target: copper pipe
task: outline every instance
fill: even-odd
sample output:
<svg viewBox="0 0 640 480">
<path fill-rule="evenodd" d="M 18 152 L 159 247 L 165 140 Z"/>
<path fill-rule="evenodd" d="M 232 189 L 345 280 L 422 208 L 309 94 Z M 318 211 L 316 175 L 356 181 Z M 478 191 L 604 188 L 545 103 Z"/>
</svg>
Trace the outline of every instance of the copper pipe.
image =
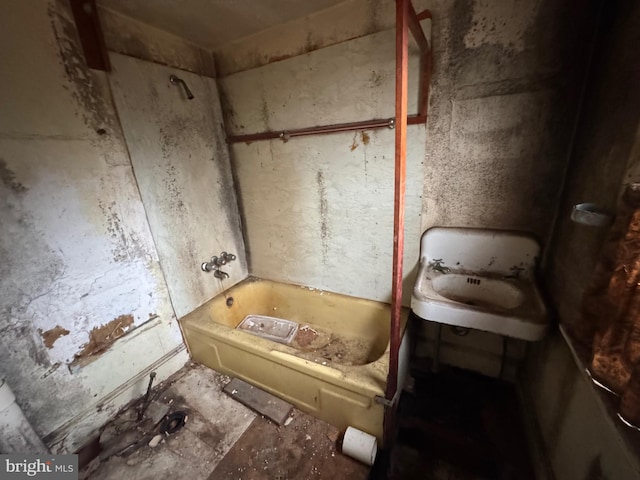
<svg viewBox="0 0 640 480">
<path fill-rule="evenodd" d="M 417 15 L 418 20 L 421 21 L 427 19 L 432 19 L 432 15 L 431 11 L 427 9 L 423 11 L 418 14 Z"/>
<path fill-rule="evenodd" d="M 286 141 L 293 137 L 310 135 L 325 134 L 366 129 L 391 128 L 395 128 L 395 120 L 392 118 L 388 119 L 377 119 L 366 121 L 354 122 L 302 128 L 298 129 L 278 131 L 264 132 L 254 134 L 236 135 L 227 136 L 227 143 L 249 143 L 262 140 L 279 139 Z M 426 116 L 420 114 L 408 116 L 407 123 L 413 125 L 426 122 Z"/>
<path fill-rule="evenodd" d="M 395 157 L 394 206 L 393 270 L 392 279 L 390 351 L 389 373 L 387 382 L 386 395 L 387 400 L 392 400 L 397 392 L 398 356 L 400 344 L 403 268 L 405 187 L 406 175 L 406 146 L 408 87 L 408 32 L 409 0 L 396 0 L 396 81 L 395 104 L 396 114 Z"/>
<path fill-rule="evenodd" d="M 429 51 L 421 54 L 420 61 L 419 97 L 418 106 L 419 116 L 424 119 L 424 123 L 426 123 L 428 108 L 429 92 L 431 73 L 431 49 Z"/>
<path fill-rule="evenodd" d="M 420 60 L 420 71 L 419 94 L 418 111 L 420 116 L 424 117 L 426 123 L 429 93 L 429 88 L 431 73 L 431 48 L 428 42 L 420 24 L 421 20 L 433 18 L 429 10 L 423 11 L 418 15 L 410 1 L 409 8 L 408 26 L 421 51 Z"/>
<path fill-rule="evenodd" d="M 428 42 L 420 24 L 420 20 L 411 2 L 409 2 L 408 9 L 408 26 L 410 30 L 412 35 L 416 41 L 419 47 L 422 54 L 426 53 L 430 50 L 430 46 Z M 422 12 L 423 15 L 426 12 Z"/>
</svg>

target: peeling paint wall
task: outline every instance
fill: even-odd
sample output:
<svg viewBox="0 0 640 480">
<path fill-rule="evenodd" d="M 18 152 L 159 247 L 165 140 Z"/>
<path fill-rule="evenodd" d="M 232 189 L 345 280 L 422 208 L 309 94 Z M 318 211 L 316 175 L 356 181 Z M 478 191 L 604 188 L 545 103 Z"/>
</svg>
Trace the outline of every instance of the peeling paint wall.
<svg viewBox="0 0 640 480">
<path fill-rule="evenodd" d="M 640 55 L 637 48 L 640 37 L 640 6 L 633 2 L 619 2 L 604 7 L 587 90 L 578 128 L 562 201 L 559 206 L 554 238 L 545 266 L 545 275 L 551 299 L 560 323 L 571 324 L 578 322 L 582 296 L 597 262 L 607 230 L 574 223 L 570 220 L 572 206 L 578 203 L 592 202 L 614 211 L 624 184 L 639 181 L 640 153 Z M 638 435 L 620 423 L 611 411 L 607 411 L 597 391 L 584 372 L 584 365 L 577 365 L 564 339 L 557 333 L 531 349 L 522 384 L 531 401 L 556 478 L 574 480 L 640 478 L 640 463 L 638 459 Z M 635 438 L 634 443 L 625 443 L 631 438 Z"/>
<path fill-rule="evenodd" d="M 7 380 L 30 422 L 54 451 L 73 451 L 120 406 L 144 392 L 149 371 L 155 368 L 161 381 L 185 363 L 187 357 L 129 159 L 121 127 L 111 99 L 106 74 L 86 69 L 67 2 L 61 1 L 40 1 L 36 2 L 3 4 L 0 8 L 0 32 L 4 87 L 0 92 L 3 113 L 0 117 L 0 310 L 0 375 Z"/>
<path fill-rule="evenodd" d="M 232 145 L 232 155 L 246 231 L 246 237 L 251 273 L 262 277 L 296 283 L 374 300 L 390 301 L 391 291 L 393 228 L 394 131 L 389 129 L 294 138 L 285 143 L 278 140 Z M 221 81 L 222 94 L 225 98 L 227 129 L 235 134 L 392 117 L 394 113 L 394 32 L 389 30 L 225 77 Z M 405 302 L 409 298 L 419 251 L 422 168 L 425 144 L 425 126 L 408 127 L 405 251 Z M 410 111 L 416 110 L 418 70 L 416 50 L 411 48 Z"/>
</svg>

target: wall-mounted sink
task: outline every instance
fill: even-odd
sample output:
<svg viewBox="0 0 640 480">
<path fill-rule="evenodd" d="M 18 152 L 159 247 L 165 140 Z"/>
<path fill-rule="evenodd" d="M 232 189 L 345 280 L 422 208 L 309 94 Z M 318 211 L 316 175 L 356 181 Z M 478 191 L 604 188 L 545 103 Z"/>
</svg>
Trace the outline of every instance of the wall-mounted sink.
<svg viewBox="0 0 640 480">
<path fill-rule="evenodd" d="M 412 296 L 411 307 L 415 314 L 424 319 L 440 323 L 477 329 L 528 340 L 538 340 L 544 337 L 549 323 L 547 310 L 535 281 L 535 267 L 541 250 L 536 241 L 525 234 L 505 231 L 437 227 L 429 230 L 422 236 L 420 268 Z"/>
</svg>

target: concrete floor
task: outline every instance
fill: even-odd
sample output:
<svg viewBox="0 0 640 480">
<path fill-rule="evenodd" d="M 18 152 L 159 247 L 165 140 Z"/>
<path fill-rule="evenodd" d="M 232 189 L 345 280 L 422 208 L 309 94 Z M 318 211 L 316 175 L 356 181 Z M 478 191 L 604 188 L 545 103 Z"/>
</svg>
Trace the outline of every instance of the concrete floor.
<svg viewBox="0 0 640 480">
<path fill-rule="evenodd" d="M 103 480 L 155 480 L 162 478 L 197 480 L 234 479 L 252 480 L 319 479 L 368 479 L 369 468 L 339 453 L 335 444 L 340 433 L 334 427 L 294 409 L 291 422 L 287 425 L 279 426 L 242 405 L 222 392 L 222 388 L 230 381 L 229 377 L 199 365 L 188 365 L 154 390 L 154 399 L 142 421 L 136 421 L 138 405 L 133 405 L 114 419 L 103 429 L 100 441 L 101 453 L 81 473 L 80 479 Z M 185 426 L 172 435 L 164 435 L 161 442 L 153 449 L 148 443 L 158 431 L 157 425 L 167 412 L 184 411 L 188 416 Z"/>
</svg>

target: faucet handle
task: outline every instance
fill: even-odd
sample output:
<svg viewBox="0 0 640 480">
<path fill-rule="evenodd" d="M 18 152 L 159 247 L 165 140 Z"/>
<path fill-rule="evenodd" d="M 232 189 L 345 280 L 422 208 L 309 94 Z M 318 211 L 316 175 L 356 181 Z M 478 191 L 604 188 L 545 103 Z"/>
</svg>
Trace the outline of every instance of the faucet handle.
<svg viewBox="0 0 640 480">
<path fill-rule="evenodd" d="M 219 259 L 220 261 L 220 265 L 223 265 L 236 259 L 236 257 L 234 254 L 223 251 L 220 255 Z"/>
</svg>

